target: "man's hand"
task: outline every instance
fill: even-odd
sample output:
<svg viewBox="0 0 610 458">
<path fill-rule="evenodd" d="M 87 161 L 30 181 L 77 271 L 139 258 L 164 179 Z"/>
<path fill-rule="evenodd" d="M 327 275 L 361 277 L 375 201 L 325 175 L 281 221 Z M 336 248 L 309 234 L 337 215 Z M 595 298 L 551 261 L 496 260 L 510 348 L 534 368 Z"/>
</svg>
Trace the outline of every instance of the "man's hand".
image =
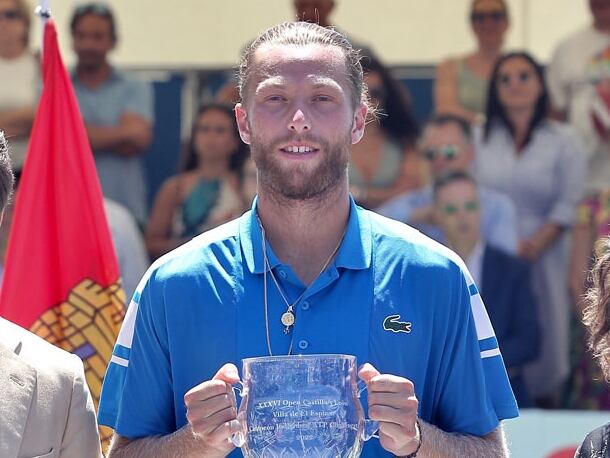
<svg viewBox="0 0 610 458">
<path fill-rule="evenodd" d="M 216 374 L 213 379 L 199 384 L 187 392 L 184 397 L 187 410 L 186 414 L 191 430 L 201 441 L 206 447 L 205 452 L 201 456 L 225 457 L 234 447 L 230 441 L 230 436 L 238 429 L 235 421 L 237 414 L 235 395 L 230 385 L 239 381 L 238 369 L 232 364 L 225 364 Z"/>
<path fill-rule="evenodd" d="M 416 424 L 417 417 L 418 401 L 415 396 L 413 383 L 405 378 L 387 374 L 381 374 L 370 364 L 366 363 L 360 369 L 358 375 L 367 385 L 368 391 L 368 413 L 370 418 L 380 422 L 379 435 L 381 445 L 384 449 L 397 456 L 408 455 L 416 450 L 420 440 L 418 428 Z"/>
</svg>

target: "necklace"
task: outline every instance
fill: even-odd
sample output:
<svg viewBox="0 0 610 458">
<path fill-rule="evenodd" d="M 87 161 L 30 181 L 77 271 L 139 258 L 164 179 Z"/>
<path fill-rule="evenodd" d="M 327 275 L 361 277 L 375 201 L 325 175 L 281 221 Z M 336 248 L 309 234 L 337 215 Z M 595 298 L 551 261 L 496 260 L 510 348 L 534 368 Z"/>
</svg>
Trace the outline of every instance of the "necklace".
<svg viewBox="0 0 610 458">
<path fill-rule="evenodd" d="M 267 270 L 268 271 L 275 285 L 277 290 L 285 303 L 287 307 L 286 311 L 281 315 L 281 322 L 284 327 L 284 333 L 289 334 L 296 321 L 294 308 L 301 300 L 305 295 L 309 288 L 319 277 L 326 269 L 336 254 L 344 238 L 347 228 L 345 228 L 339 241 L 323 265 L 319 272 L 292 304 L 289 302 L 272 270 L 267 256 L 266 237 L 265 230 L 259 217 L 257 217 L 259 225 L 261 229 L 262 237 L 262 247 L 264 267 L 263 273 L 264 289 L 264 307 L 267 345 L 270 356 L 273 356 L 270 339 L 268 312 Z M 292 351 L 293 339 L 294 335 L 292 335 L 287 355 L 290 355 Z"/>
</svg>

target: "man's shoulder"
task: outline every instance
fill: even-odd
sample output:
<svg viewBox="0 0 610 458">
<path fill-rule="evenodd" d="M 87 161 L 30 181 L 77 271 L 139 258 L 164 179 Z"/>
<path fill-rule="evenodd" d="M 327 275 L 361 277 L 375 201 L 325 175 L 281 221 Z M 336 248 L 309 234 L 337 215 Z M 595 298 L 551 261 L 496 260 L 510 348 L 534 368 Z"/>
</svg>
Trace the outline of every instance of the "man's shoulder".
<svg viewBox="0 0 610 458">
<path fill-rule="evenodd" d="M 424 264 L 428 265 L 435 264 L 446 267 L 451 264 L 455 264 L 462 268 L 464 263 L 453 251 L 409 225 L 386 217 L 373 212 L 367 211 L 371 221 L 371 227 L 374 246 L 377 251 L 381 250 L 386 251 L 393 257 L 402 257 L 411 264 Z"/>
<path fill-rule="evenodd" d="M 486 243 L 485 248 L 485 257 L 483 257 L 497 266 L 499 265 L 502 267 L 502 271 L 506 274 L 510 272 L 516 273 L 529 272 L 530 266 L 528 262 L 502 249 Z"/>
<path fill-rule="evenodd" d="M 218 262 L 224 253 L 229 257 L 241 248 L 239 235 L 242 218 L 248 217 L 244 214 L 242 217 L 235 219 L 199 235 L 188 242 L 173 250 L 156 260 L 151 266 L 145 277 L 148 277 L 153 274 L 158 278 L 163 278 L 197 274 L 206 264 Z"/>
<path fill-rule="evenodd" d="M 63 375 L 71 377 L 78 371 L 80 360 L 78 357 L 48 342 L 31 332 L 7 320 L 0 318 L 0 333 L 2 336 L 0 342 L 3 346 L 16 354 L 20 359 L 36 369 L 39 375 L 46 373 L 50 373 L 54 375 Z"/>
<path fill-rule="evenodd" d="M 596 42 L 601 36 L 592 26 L 588 25 L 589 26 L 582 27 L 574 31 L 562 39 L 558 44 L 555 50 L 555 55 L 560 56 L 566 53 L 570 54 L 574 52 L 581 54 L 586 51 L 586 49 L 592 42 Z"/>
</svg>

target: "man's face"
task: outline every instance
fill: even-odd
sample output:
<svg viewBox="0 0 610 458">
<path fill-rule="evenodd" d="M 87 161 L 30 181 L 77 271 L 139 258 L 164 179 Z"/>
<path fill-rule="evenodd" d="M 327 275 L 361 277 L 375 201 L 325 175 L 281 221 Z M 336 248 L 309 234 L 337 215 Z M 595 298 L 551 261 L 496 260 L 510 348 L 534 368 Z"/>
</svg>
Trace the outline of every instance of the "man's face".
<svg viewBox="0 0 610 458">
<path fill-rule="evenodd" d="M 589 0 L 590 9 L 596 23 L 600 23 L 601 25 L 608 26 L 610 25 L 610 0 Z"/>
<path fill-rule="evenodd" d="M 25 40 L 27 32 L 27 27 L 25 19 L 22 16 L 14 0 L 0 0 L 0 47 L 5 48 L 12 48 L 16 46 L 25 47 L 26 43 Z"/>
<path fill-rule="evenodd" d="M 466 138 L 460 127 L 454 123 L 448 123 L 441 125 L 430 125 L 425 128 L 420 145 L 420 152 L 429 164 L 431 173 L 433 177 L 437 177 L 450 171 L 457 171 L 468 172 L 473 159 L 473 151 L 472 146 Z"/>
<path fill-rule="evenodd" d="M 367 110 L 363 103 L 354 109 L 352 92 L 346 76 L 345 56 L 340 48 L 321 45 L 291 46 L 267 44 L 261 46 L 255 53 L 244 96 L 244 103 L 236 105 L 236 115 L 242 140 L 250 146 L 252 156 L 258 169 L 260 189 L 292 200 L 305 200 L 322 197 L 329 191 L 339 186 L 347 186 L 347 165 L 350 153 L 350 145 L 359 141 L 363 134 Z"/>
<path fill-rule="evenodd" d="M 77 22 L 72 35 L 73 39 L 73 48 L 78 57 L 78 64 L 83 67 L 90 68 L 97 68 L 105 64 L 107 54 L 114 48 L 115 42 L 114 38 L 112 34 L 111 25 L 108 19 L 104 17 L 92 14 L 87 14 L 80 18 Z"/>
<path fill-rule="evenodd" d="M 435 205 L 435 215 L 439 225 L 448 241 L 452 246 L 468 244 L 475 244 L 480 238 L 480 208 L 478 193 L 476 188 L 473 183 L 465 180 L 460 180 L 448 184 L 439 189 L 436 196 Z"/>
<path fill-rule="evenodd" d="M 294 6 L 299 21 L 311 22 L 312 23 L 317 23 L 323 26 L 330 25 L 330 14 L 334 6 L 334 0 L 294 0 Z"/>
</svg>

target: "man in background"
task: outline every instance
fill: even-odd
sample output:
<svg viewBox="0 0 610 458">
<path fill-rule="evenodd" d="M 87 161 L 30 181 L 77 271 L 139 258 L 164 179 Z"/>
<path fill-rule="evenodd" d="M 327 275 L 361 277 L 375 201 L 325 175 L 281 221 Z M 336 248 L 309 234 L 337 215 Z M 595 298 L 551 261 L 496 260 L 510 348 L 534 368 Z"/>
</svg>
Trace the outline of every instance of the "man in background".
<svg viewBox="0 0 610 458">
<path fill-rule="evenodd" d="M 114 15 L 105 4 L 90 3 L 75 8 L 70 24 L 74 49 L 78 59 L 76 66 L 72 73 L 72 80 L 86 126 L 88 136 L 95 158 L 96 166 L 104 195 L 128 208 L 141 226 L 146 223 L 147 216 L 145 176 L 141 157 L 152 141 L 153 108 L 153 94 L 150 85 L 134 80 L 112 66 L 106 57 L 115 47 L 118 40 Z"/>
<path fill-rule="evenodd" d="M 471 128 L 468 122 L 459 116 L 447 114 L 437 116 L 431 119 L 424 128 L 418 150 L 428 162 L 432 181 L 451 171 L 468 173 L 473 163 L 475 151 L 471 142 Z M 497 191 L 480 187 L 481 211 L 481 230 L 486 240 L 510 253 L 517 253 L 517 240 L 516 211 L 510 199 Z M 436 221 L 433 202 L 433 186 L 429 184 L 419 189 L 405 193 L 390 200 L 374 211 L 390 218 L 410 224 L 437 241 L 444 242 L 443 234 Z"/>
<path fill-rule="evenodd" d="M 438 178 L 434 185 L 434 209 L 435 215 L 448 247 L 455 251 L 464 260 L 480 291 L 499 343 L 514 393 L 520 407 L 531 407 L 532 403 L 523 378 L 522 369 L 525 364 L 534 360 L 539 352 L 539 329 L 536 302 L 532 291 L 529 266 L 526 262 L 488 243 L 480 234 L 481 215 L 479 189 L 473 178 L 462 172 L 450 172 Z"/>
</svg>

